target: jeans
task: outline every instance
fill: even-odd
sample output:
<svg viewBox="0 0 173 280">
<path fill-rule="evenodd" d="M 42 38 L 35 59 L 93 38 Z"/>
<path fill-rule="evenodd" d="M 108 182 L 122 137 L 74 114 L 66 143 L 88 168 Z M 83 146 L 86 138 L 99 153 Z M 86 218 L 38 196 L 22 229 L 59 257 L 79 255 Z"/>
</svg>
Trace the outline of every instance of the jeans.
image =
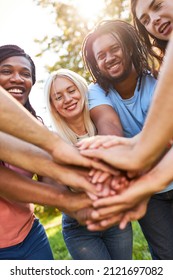
<svg viewBox="0 0 173 280">
<path fill-rule="evenodd" d="M 64 214 L 63 213 L 62 223 L 64 240 L 66 244 L 67 248 L 73 259 L 78 260 L 132 260 L 132 230 L 130 222 L 124 230 L 119 230 L 118 226 L 114 226 L 104 231 L 89 231 L 85 226 L 81 226 L 76 220 Z"/>
<path fill-rule="evenodd" d="M 31 229 L 26 238 L 20 243 L 16 245 L 5 248 L 0 248 L 0 260 L 53 260 L 53 256 L 52 253 L 47 236 L 43 227 L 40 223 L 38 219 L 35 219 L 35 220 Z"/>
<path fill-rule="evenodd" d="M 145 237 L 149 245 L 150 251 L 153 259 L 164 260 L 173 260 L 173 190 L 155 195 L 150 199 L 148 206 L 146 215 L 141 219 L 139 221 L 141 227 Z"/>
</svg>

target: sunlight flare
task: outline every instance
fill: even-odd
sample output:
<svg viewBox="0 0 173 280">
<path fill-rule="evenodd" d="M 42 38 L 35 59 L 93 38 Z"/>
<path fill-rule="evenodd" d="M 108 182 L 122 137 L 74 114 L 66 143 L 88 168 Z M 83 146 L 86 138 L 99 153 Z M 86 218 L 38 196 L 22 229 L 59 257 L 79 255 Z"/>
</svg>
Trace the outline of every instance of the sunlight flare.
<svg viewBox="0 0 173 280">
<path fill-rule="evenodd" d="M 104 1 L 102 0 L 75 0 L 75 6 L 81 16 L 86 19 L 90 20 L 94 19 L 94 17 L 98 15 L 100 11 L 104 8 Z"/>
</svg>

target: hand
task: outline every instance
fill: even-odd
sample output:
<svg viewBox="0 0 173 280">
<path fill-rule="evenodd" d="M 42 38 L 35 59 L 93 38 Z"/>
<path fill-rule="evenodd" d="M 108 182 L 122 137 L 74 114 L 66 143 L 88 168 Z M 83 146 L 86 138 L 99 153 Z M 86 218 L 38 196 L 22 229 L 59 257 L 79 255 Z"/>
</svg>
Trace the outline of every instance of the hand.
<svg viewBox="0 0 173 280">
<path fill-rule="evenodd" d="M 145 175 L 141 177 L 130 182 L 129 188 L 125 190 L 119 194 L 111 197 L 100 198 L 92 203 L 99 217 L 95 222 L 88 221 L 88 229 L 93 230 L 102 230 L 107 228 L 111 226 L 116 223 L 120 223 L 120 228 L 124 228 L 128 222 L 132 220 L 141 218 L 145 214 L 150 196 L 155 192 L 152 189 L 153 180 L 153 176 L 145 174 Z"/>
<path fill-rule="evenodd" d="M 107 229 L 116 224 L 119 224 L 119 228 L 121 229 L 125 229 L 125 228 L 130 221 L 137 220 L 143 217 L 145 214 L 147 210 L 147 206 L 149 199 L 146 199 L 140 203 L 133 208 L 129 210 L 124 213 L 113 215 L 113 213 L 111 217 L 105 218 L 103 218 L 103 216 L 101 221 L 92 221 L 91 218 L 88 222 L 87 220 L 87 226 L 88 230 L 95 231 L 102 231 Z M 99 218 L 97 216 L 97 220 L 102 218 L 101 217 L 100 215 Z M 92 218 L 92 211 L 90 215 Z"/>
<path fill-rule="evenodd" d="M 89 174 L 91 183 L 96 184 L 96 187 L 99 192 L 99 197 L 103 196 L 103 197 L 111 195 L 115 195 L 117 192 L 118 194 L 121 192 L 129 186 L 129 181 L 127 178 L 127 177 L 124 172 L 116 170 L 116 176 L 114 175 L 113 177 L 111 174 L 93 169 L 89 172 Z"/>
<path fill-rule="evenodd" d="M 81 168 L 73 166 L 68 166 L 58 165 L 55 163 L 50 166 L 52 174 L 54 175 L 51 174 L 55 181 L 61 184 L 66 185 L 72 188 L 76 191 L 78 192 L 85 191 L 85 192 L 93 194 L 93 199 L 96 199 L 99 192 L 96 188 L 95 185 L 90 182 L 89 174 L 89 170 L 84 168 Z"/>
<path fill-rule="evenodd" d="M 77 143 L 76 144 L 76 148 L 77 146 L 79 150 L 92 149 L 97 149 L 101 147 L 109 148 L 110 147 L 120 144 L 127 144 L 131 143 L 132 145 L 132 138 L 130 139 L 122 137 L 110 135 L 99 135 L 95 136 L 85 139 L 82 140 Z"/>
<path fill-rule="evenodd" d="M 56 144 L 53 149 L 52 147 L 52 151 L 51 153 L 56 162 L 62 165 L 72 165 L 89 168 L 93 168 L 104 171 L 104 172 L 108 172 L 112 174 L 115 174 L 115 170 L 112 167 L 105 163 L 101 160 L 99 161 L 95 159 L 89 159 L 85 157 L 84 157 L 79 153 L 78 149 L 71 145 L 66 143 L 61 139 L 59 137 Z"/>
<path fill-rule="evenodd" d="M 86 208 L 92 207 L 92 203 L 91 199 L 87 196 L 87 194 L 83 192 L 79 193 L 73 192 L 70 190 L 66 188 L 65 189 L 63 192 L 64 202 L 60 209 L 59 207 L 58 209 L 61 211 L 71 216 L 72 215 L 73 215 L 80 210 Z"/>
<path fill-rule="evenodd" d="M 133 146 L 131 145 L 121 145 L 123 144 L 119 145 L 108 148 L 91 149 L 85 150 L 80 150 L 81 155 L 91 158 L 96 158 L 105 162 L 115 168 L 117 168 L 130 171 L 138 171 L 139 168 L 138 159 L 134 157 L 133 150 Z"/>
</svg>

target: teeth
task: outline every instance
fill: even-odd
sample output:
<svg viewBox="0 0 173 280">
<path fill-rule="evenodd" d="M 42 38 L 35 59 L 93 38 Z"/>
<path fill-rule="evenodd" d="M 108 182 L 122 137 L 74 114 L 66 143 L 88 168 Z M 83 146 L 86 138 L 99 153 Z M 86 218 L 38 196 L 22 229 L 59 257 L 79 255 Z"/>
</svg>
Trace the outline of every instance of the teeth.
<svg viewBox="0 0 173 280">
<path fill-rule="evenodd" d="M 164 29 L 170 24 L 168 23 L 167 23 L 163 25 L 161 29 L 160 27 L 160 32 L 163 33 Z"/>
<path fill-rule="evenodd" d="M 20 93 L 20 95 L 23 91 L 19 89 L 15 88 L 16 89 L 9 89 L 8 92 L 11 93 Z"/>
</svg>

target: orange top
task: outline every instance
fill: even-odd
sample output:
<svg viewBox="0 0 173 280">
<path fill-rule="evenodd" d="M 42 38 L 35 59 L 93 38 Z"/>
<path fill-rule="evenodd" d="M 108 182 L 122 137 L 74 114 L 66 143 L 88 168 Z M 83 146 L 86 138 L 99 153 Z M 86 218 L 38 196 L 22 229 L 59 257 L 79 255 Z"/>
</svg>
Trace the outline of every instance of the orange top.
<svg viewBox="0 0 173 280">
<path fill-rule="evenodd" d="M 27 203 L 17 202 L 3 198 L 0 197 L 0 248 L 3 248 L 11 246 L 16 245 L 22 242 L 28 234 L 32 227 L 34 220 L 35 216 L 34 215 L 34 205 L 32 204 Z M 32 178 L 32 174 L 31 173 L 10 165 L 5 163 L 5 166 L 16 171 L 19 173 L 31 178 Z M 14 183 L 14 188 L 15 186 L 15 181 Z"/>
</svg>

